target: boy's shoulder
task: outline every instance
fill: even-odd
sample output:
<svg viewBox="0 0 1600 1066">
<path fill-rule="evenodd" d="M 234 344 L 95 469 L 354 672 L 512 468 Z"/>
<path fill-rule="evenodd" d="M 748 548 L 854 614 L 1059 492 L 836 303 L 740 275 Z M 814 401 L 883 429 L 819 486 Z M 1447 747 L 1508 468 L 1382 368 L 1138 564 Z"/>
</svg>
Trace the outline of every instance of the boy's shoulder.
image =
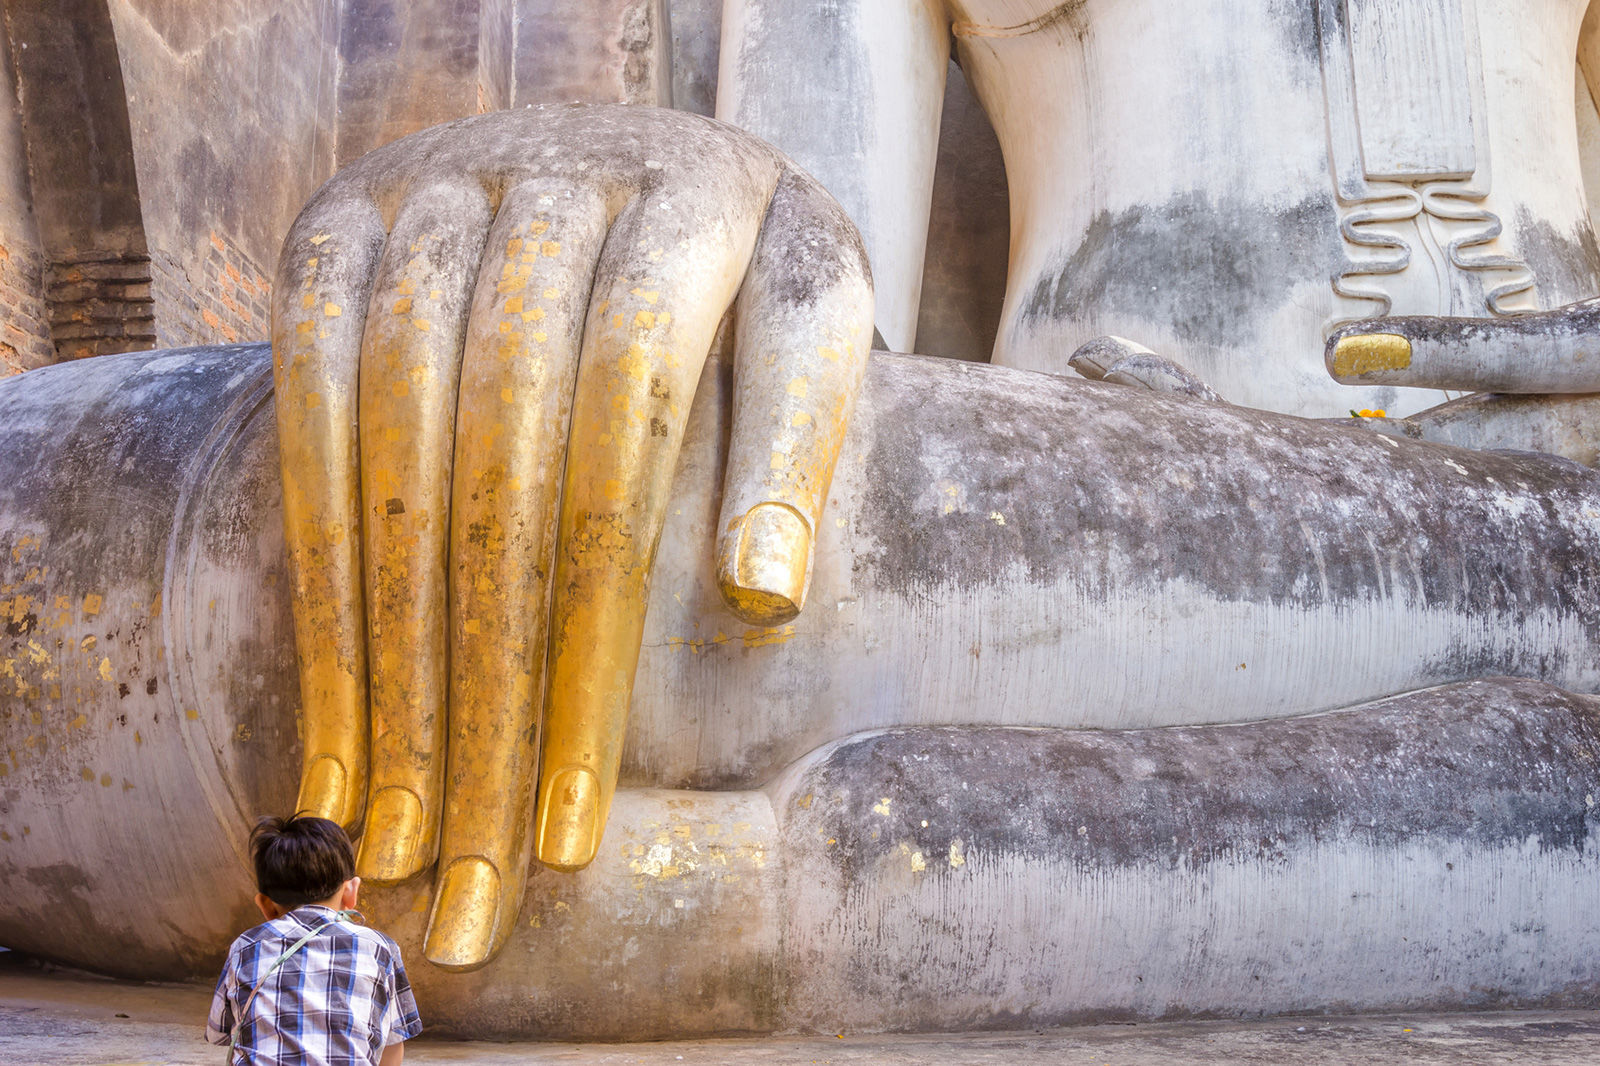
<svg viewBox="0 0 1600 1066">
<path fill-rule="evenodd" d="M 365 943 L 376 956 L 387 961 L 391 961 L 398 967 L 401 963 L 401 951 L 397 943 L 385 933 L 367 925 L 348 922 L 342 927 L 359 941 Z"/>
<path fill-rule="evenodd" d="M 325 949 L 335 943 L 358 945 L 383 964 L 401 965 L 401 952 L 395 941 L 386 934 L 374 928 L 353 921 L 337 919 L 336 913 L 324 907 L 309 906 L 296 909 L 277 918 L 262 922 L 238 935 L 230 947 L 228 961 L 230 965 L 243 956 L 256 954 L 259 946 L 266 946 L 268 951 L 293 944 L 308 934 L 314 934 L 301 951 Z"/>
</svg>

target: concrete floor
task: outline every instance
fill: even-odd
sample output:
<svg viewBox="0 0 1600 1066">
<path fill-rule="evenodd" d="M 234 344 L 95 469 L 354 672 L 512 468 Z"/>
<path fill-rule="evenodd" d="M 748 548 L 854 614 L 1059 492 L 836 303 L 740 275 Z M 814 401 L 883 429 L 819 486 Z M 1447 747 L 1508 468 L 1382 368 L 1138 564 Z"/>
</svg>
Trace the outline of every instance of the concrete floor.
<svg viewBox="0 0 1600 1066">
<path fill-rule="evenodd" d="M 1577 1066 L 1600 1062 L 1600 1010 L 1416 1016 L 1283 1018 L 1257 1021 L 1107 1025 L 1035 1032 L 930 1036 L 856 1036 L 707 1040 L 619 1045 L 501 1044 L 420 1039 L 407 1044 L 406 1063 L 497 1064 L 524 1063 L 570 1066 L 712 1066 L 812 1066 L 874 1063 L 886 1066 L 959 1066 L 1026 1061 L 1080 1066 L 1183 1066 L 1225 1063 L 1366 1066 L 1370 1064 L 1543 1064 Z M 39 968 L 13 955 L 0 954 L 0 1066 L 220 1066 L 222 1050 L 204 1043 L 201 1034 L 211 990 L 202 987 L 118 982 Z"/>
</svg>

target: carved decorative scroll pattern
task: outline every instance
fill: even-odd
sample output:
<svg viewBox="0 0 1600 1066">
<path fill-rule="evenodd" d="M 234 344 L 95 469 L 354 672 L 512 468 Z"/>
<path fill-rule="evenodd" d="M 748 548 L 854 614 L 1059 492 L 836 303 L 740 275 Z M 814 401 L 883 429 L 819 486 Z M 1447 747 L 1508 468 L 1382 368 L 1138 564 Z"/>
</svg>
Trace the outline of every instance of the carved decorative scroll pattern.
<svg viewBox="0 0 1600 1066">
<path fill-rule="evenodd" d="M 1461 0 L 1318 0 L 1319 32 L 1331 161 L 1348 264 L 1331 282 L 1337 295 L 1371 304 L 1359 315 L 1336 316 L 1325 325 L 1330 330 L 1356 318 L 1391 313 L 1396 286 L 1388 280 L 1410 269 L 1415 245 L 1420 245 L 1439 278 L 1438 306 L 1406 310 L 1442 314 L 1474 312 L 1457 306 L 1451 272 L 1483 275 L 1483 311 L 1499 316 L 1520 313 L 1507 302 L 1534 287 L 1534 274 L 1520 258 L 1492 249 L 1504 227 L 1488 205 L 1491 176 L 1475 5 Z"/>
<path fill-rule="evenodd" d="M 1467 253 L 1466 249 L 1484 248 L 1496 241 L 1503 229 L 1500 218 L 1482 205 L 1488 194 L 1488 187 L 1476 187 L 1469 181 L 1429 183 L 1422 188 L 1423 211 L 1431 218 L 1474 224 L 1473 228 L 1454 237 L 1447 245 L 1448 260 L 1457 269 L 1476 273 L 1502 272 L 1506 275 L 1497 286 L 1485 280 L 1485 306 L 1491 314 L 1503 316 L 1524 313 L 1522 309 L 1507 308 L 1504 303 L 1515 295 L 1532 291 L 1536 276 L 1525 262 L 1516 256 L 1488 251 Z"/>
<path fill-rule="evenodd" d="M 1333 289 L 1339 296 L 1372 302 L 1374 316 L 1386 315 L 1393 306 L 1393 298 L 1377 279 L 1404 271 L 1411 263 L 1412 251 L 1405 234 L 1394 226 L 1415 219 L 1423 209 L 1423 198 L 1414 188 L 1399 183 L 1381 182 L 1367 186 L 1368 195 L 1355 200 L 1340 199 L 1340 232 L 1346 243 L 1359 248 L 1377 250 L 1378 254 L 1369 254 L 1352 260 L 1350 266 L 1333 279 Z M 1328 323 L 1328 330 L 1353 319 L 1345 318 Z M 1355 279 L 1374 278 L 1364 285 Z"/>
</svg>

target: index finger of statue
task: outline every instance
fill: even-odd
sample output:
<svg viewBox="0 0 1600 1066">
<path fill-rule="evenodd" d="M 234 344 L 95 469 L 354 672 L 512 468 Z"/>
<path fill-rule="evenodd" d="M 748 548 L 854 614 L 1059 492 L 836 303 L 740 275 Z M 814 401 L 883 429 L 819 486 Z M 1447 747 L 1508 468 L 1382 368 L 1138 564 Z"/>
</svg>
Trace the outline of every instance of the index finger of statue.
<svg viewBox="0 0 1600 1066">
<path fill-rule="evenodd" d="M 865 252 L 855 226 L 818 182 L 791 168 L 786 170 L 771 201 L 737 307 L 733 422 L 717 541 L 717 579 L 723 599 L 735 614 L 752 625 L 775 626 L 793 619 L 802 608 L 809 581 L 818 522 L 864 370 L 872 336 L 873 289 Z"/>
<path fill-rule="evenodd" d="M 357 434 L 358 372 L 364 313 L 385 237 L 385 222 L 371 201 L 330 185 L 304 208 L 285 241 L 273 290 L 272 337 L 287 549 L 302 701 L 303 770 L 297 810 L 327 817 L 353 830 L 361 816 L 366 793 L 368 740 L 366 643 L 360 553 L 360 491 Z"/>
<path fill-rule="evenodd" d="M 776 172 L 768 170 L 765 181 L 745 180 L 738 166 L 732 165 L 672 194 L 645 195 L 627 207 L 611 229 L 597 275 L 574 398 L 554 575 L 549 666 L 536 821 L 536 852 L 542 862 L 561 869 L 580 869 L 594 858 L 614 789 L 646 608 L 650 574 L 692 397 L 711 342 L 745 272 Z"/>
</svg>

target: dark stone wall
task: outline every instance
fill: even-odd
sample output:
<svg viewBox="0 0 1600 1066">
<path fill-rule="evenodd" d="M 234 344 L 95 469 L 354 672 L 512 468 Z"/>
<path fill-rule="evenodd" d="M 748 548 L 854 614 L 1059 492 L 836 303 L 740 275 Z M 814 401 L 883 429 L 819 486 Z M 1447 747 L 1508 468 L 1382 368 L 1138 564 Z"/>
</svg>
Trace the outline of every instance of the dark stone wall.
<svg viewBox="0 0 1600 1066">
<path fill-rule="evenodd" d="M 947 76 L 915 345 L 918 354 L 988 362 L 998 330 L 1007 275 L 1010 224 L 1007 183 L 999 143 L 989 120 L 972 93 L 959 66 L 953 61 Z"/>
<path fill-rule="evenodd" d="M 402 136 L 451 119 L 512 106 L 563 102 L 670 104 L 672 76 L 667 14 L 662 0 L 493 0 L 345 0 L 339 34 L 339 61 L 337 155 L 340 166 Z"/>
<path fill-rule="evenodd" d="M 22 123 L 5 24 L 0 20 L 0 378 L 55 361 L 44 295 L 44 254 L 32 204 Z"/>
<path fill-rule="evenodd" d="M 333 171 L 339 6 L 326 0 L 282 0 L 269 5 L 247 0 L 98 0 L 109 9 L 127 102 L 150 265 L 157 341 L 165 346 L 267 337 L 265 278 L 272 273 L 282 236 L 303 202 Z"/>
<path fill-rule="evenodd" d="M 144 252 L 142 215 L 124 85 L 106 0 L 61 0 L 50 5 L 13 0 L 5 6 L 34 188 L 34 206 L 42 240 L 49 250 L 86 254 L 135 254 Z"/>
<path fill-rule="evenodd" d="M 13 75 L 42 260 L 43 296 L 56 357 L 66 359 L 149 347 L 155 342 L 148 259 L 126 99 L 106 0 L 63 0 L 49 5 L 13 0 L 5 6 Z"/>
<path fill-rule="evenodd" d="M 341 167 L 372 150 L 417 130 L 479 111 L 481 7 L 477 0 L 345 0 L 338 39 L 339 60 L 337 158 Z M 484 89 L 485 106 L 491 90 Z"/>
<path fill-rule="evenodd" d="M 668 27 L 667 0 L 587 0 L 581 7 L 566 0 L 516 0 L 519 20 L 514 104 L 566 102 L 672 105 L 671 32 Z"/>
<path fill-rule="evenodd" d="M 671 56 L 672 107 L 713 117 L 715 111 L 721 31 L 722 0 L 670 0 L 669 9 Z"/>
</svg>

